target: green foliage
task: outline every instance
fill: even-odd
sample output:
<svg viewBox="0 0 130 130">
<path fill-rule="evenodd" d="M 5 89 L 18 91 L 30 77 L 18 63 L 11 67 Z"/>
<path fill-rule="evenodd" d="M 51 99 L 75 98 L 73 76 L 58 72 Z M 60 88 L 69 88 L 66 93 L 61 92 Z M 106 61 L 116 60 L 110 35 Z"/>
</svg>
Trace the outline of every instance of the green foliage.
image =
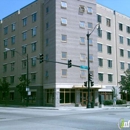
<svg viewBox="0 0 130 130">
<path fill-rule="evenodd" d="M 112 105 L 113 103 L 113 101 L 111 100 L 104 100 L 103 104 L 106 105 Z"/>
<path fill-rule="evenodd" d="M 16 87 L 21 96 L 22 102 L 24 102 L 25 97 L 26 99 L 27 94 L 26 90 L 26 86 L 30 84 L 30 80 L 26 81 L 28 80 L 26 79 L 25 78 L 21 76 L 20 78 L 19 76 L 19 80 L 20 82 Z"/>
<path fill-rule="evenodd" d="M 124 72 L 125 76 L 124 75 L 119 83 L 121 86 L 120 88 L 121 92 L 121 94 L 124 90 L 127 91 L 128 94 L 130 94 L 130 70 L 128 69 Z"/>
<path fill-rule="evenodd" d="M 117 99 L 116 104 L 126 104 L 126 100 L 118 100 Z"/>
</svg>

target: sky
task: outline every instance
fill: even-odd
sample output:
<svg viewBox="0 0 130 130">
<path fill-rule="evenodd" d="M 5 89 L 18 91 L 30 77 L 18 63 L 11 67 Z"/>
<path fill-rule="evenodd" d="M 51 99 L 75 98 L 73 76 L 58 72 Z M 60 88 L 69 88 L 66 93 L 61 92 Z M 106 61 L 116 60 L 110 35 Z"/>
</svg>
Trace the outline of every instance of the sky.
<svg viewBox="0 0 130 130">
<path fill-rule="evenodd" d="M 36 0 L 0 0 L 0 19 L 1 19 L 14 12 L 18 10 L 28 4 Z M 130 17 L 130 0 L 96 0 L 98 4 L 100 4 L 111 9 L 116 11 L 129 17 Z"/>
</svg>

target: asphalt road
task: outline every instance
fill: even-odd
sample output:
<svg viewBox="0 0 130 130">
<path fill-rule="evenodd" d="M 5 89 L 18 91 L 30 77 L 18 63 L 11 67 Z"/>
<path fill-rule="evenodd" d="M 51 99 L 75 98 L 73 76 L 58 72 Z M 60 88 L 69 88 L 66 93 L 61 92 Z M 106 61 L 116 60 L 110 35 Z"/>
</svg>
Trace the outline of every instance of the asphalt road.
<svg viewBox="0 0 130 130">
<path fill-rule="evenodd" d="M 75 110 L 48 110 L 42 109 L 22 108 L 4 108 L 0 107 L 0 130 L 119 130 L 118 125 L 119 120 L 123 117 L 126 121 L 130 120 L 130 109 L 122 109 L 94 110 L 79 110 L 81 109 Z M 122 128 L 125 130 L 130 130 L 130 126 L 129 128 Z"/>
</svg>

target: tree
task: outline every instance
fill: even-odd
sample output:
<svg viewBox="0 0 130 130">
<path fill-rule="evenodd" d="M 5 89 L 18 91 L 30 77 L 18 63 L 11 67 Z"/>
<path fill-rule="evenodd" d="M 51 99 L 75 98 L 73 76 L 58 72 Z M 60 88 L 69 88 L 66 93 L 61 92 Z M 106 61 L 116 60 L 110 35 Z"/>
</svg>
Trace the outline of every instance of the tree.
<svg viewBox="0 0 130 130">
<path fill-rule="evenodd" d="M 128 69 L 123 73 L 126 74 L 122 77 L 120 82 L 118 83 L 121 85 L 120 89 L 122 94 L 124 91 L 127 91 L 128 94 L 130 94 L 130 70 Z"/>
<path fill-rule="evenodd" d="M 5 101 L 5 105 L 7 105 L 7 100 L 9 93 L 9 86 L 10 86 L 9 82 L 6 81 L 6 79 L 1 80 L 0 78 L 0 90 L 4 97 L 3 97 Z"/>
<path fill-rule="evenodd" d="M 22 76 L 20 77 L 19 78 L 20 83 L 16 86 L 16 87 L 21 96 L 22 103 L 26 102 L 25 101 L 25 99 L 27 96 L 26 88 L 27 84 L 29 85 L 30 84 L 30 80 L 26 81 L 28 80 Z"/>
</svg>

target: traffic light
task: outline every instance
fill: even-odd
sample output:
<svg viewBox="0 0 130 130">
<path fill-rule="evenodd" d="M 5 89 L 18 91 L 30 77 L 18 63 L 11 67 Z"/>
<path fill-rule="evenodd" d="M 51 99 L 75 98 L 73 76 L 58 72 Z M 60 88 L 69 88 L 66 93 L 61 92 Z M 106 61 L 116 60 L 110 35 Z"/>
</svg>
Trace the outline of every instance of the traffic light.
<svg viewBox="0 0 130 130">
<path fill-rule="evenodd" d="M 43 61 L 43 54 L 39 54 L 40 59 L 39 57 L 40 60 L 40 63 L 44 62 Z"/>
<path fill-rule="evenodd" d="M 72 63 L 71 62 L 73 61 L 69 60 L 68 61 L 68 68 L 71 68 L 72 67 Z"/>
<path fill-rule="evenodd" d="M 88 87 L 87 86 L 87 82 L 88 81 L 84 82 L 84 86 Z"/>
<path fill-rule="evenodd" d="M 91 83 L 91 87 L 94 86 L 94 82 L 92 80 Z"/>
<path fill-rule="evenodd" d="M 92 74 L 89 73 L 89 81 L 92 81 Z"/>
</svg>

